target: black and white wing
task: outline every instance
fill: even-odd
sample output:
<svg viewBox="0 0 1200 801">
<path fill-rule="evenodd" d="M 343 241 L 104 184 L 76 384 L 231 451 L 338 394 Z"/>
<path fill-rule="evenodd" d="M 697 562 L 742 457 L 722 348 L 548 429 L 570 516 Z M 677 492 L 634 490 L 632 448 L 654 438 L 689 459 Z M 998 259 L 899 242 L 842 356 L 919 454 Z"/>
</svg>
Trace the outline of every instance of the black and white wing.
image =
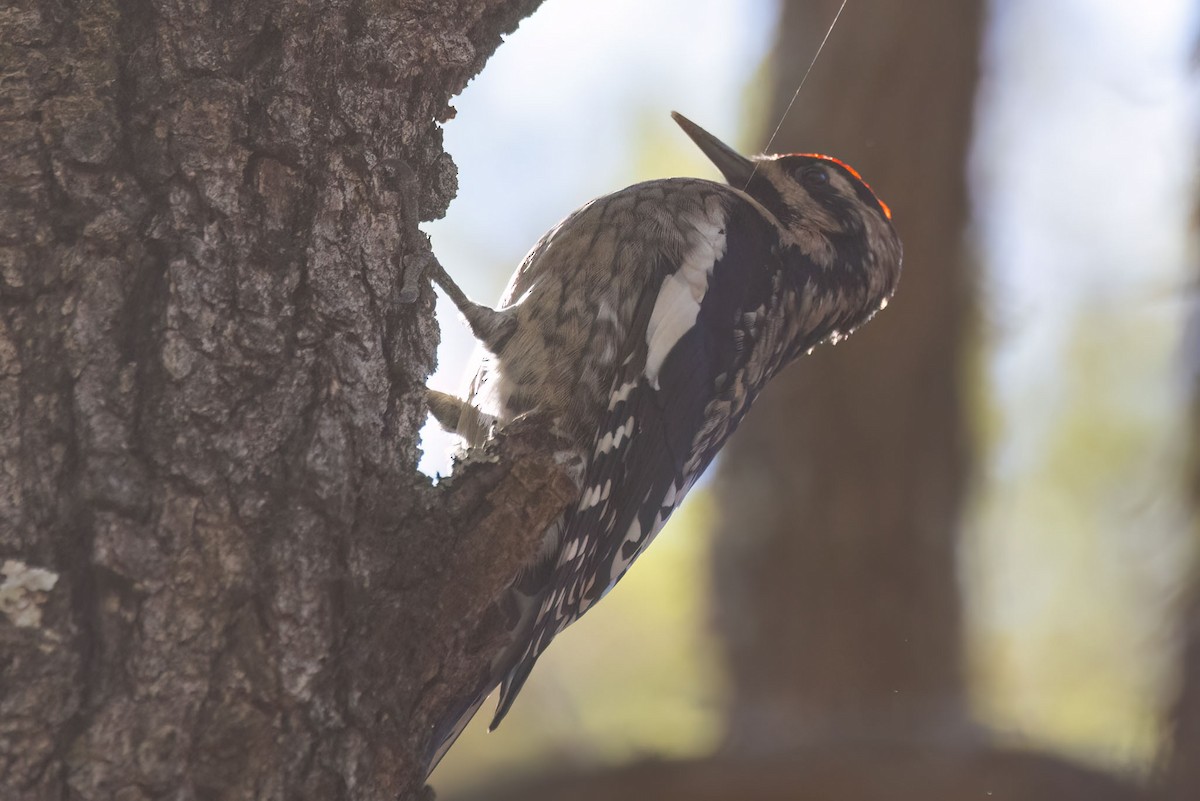
<svg viewBox="0 0 1200 801">
<path fill-rule="evenodd" d="M 537 659 L 557 633 L 575 621 L 613 587 L 647 547 L 736 426 L 758 387 L 745 384 L 745 366 L 751 361 L 769 315 L 764 312 L 780 292 L 776 233 L 750 204 L 735 198 L 722 208 L 720 216 L 694 220 L 696 232 L 678 265 L 660 265 L 661 285 L 635 313 L 634 329 L 647 332 L 633 341 L 611 386 L 607 410 L 596 432 L 579 502 L 567 513 L 557 564 L 541 600 L 525 649 L 504 680 L 493 727 L 504 717 Z"/>
</svg>

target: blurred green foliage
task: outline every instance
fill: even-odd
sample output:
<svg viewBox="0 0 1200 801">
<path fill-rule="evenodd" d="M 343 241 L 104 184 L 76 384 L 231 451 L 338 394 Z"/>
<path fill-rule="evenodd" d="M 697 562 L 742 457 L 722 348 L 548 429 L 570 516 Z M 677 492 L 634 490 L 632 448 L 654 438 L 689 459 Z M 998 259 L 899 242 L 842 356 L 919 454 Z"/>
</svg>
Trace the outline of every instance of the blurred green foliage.
<svg viewBox="0 0 1200 801">
<path fill-rule="evenodd" d="M 1051 392 L 1036 384 L 1001 408 L 985 384 L 974 394 L 982 409 L 985 461 L 965 548 L 963 582 L 969 610 L 970 665 L 979 715 L 1004 736 L 1026 745 L 1061 750 L 1086 761 L 1138 773 L 1150 769 L 1163 743 L 1163 715 L 1170 698 L 1178 652 L 1173 624 L 1184 568 L 1190 561 L 1182 494 L 1188 425 L 1177 368 L 1181 315 L 1159 306 L 1134 303 L 1081 314 L 1073 321 Z M 1040 435 L 1018 439 L 1014 428 L 1031 427 Z"/>
</svg>

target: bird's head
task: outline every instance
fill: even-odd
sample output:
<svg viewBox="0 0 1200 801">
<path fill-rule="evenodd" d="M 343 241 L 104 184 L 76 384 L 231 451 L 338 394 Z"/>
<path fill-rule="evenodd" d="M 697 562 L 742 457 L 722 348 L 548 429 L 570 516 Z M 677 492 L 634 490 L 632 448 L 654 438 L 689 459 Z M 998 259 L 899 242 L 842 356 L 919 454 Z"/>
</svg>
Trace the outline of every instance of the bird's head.
<svg viewBox="0 0 1200 801">
<path fill-rule="evenodd" d="M 882 302 L 891 295 L 899 276 L 903 248 L 892 224 L 891 211 L 852 167 L 833 157 L 812 153 L 744 157 L 690 120 L 673 111 L 672 117 L 724 175 L 730 186 L 750 197 L 780 229 L 782 242 L 798 247 L 819 267 L 826 271 L 849 271 L 863 278 L 869 286 L 868 294 Z"/>
</svg>

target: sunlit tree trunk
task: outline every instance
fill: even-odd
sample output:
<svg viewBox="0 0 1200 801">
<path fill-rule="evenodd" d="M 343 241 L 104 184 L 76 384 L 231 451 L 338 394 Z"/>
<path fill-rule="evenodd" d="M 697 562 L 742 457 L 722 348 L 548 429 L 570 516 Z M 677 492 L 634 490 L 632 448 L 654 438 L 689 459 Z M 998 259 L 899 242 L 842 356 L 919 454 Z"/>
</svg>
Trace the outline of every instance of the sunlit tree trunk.
<svg viewBox="0 0 1200 801">
<path fill-rule="evenodd" d="M 460 649 L 461 628 L 529 553 L 495 535 L 497 510 L 539 532 L 549 494 L 504 510 L 510 491 L 485 496 L 517 470 L 469 473 L 451 489 L 435 489 L 415 470 L 423 393 L 438 337 L 425 270 L 428 244 L 415 225 L 443 213 L 457 183 L 437 122 L 453 114 L 449 101 L 538 0 L 471 0 L 433 5 L 418 0 L 218 3 L 157 0 L 19 0 L 0 11 L 0 639 L 0 799 L 391 799 L 415 795 L 430 720 L 475 669 Z M 526 485 L 560 487 L 534 460 L 524 467 Z"/>
</svg>

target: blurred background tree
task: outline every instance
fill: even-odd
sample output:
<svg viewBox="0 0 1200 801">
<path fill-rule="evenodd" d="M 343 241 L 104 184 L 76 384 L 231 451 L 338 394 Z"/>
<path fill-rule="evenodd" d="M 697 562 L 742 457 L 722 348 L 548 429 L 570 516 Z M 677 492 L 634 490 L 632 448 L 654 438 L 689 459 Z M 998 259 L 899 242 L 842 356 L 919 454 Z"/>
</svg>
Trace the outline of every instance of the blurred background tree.
<svg viewBox="0 0 1200 801">
<path fill-rule="evenodd" d="M 1175 730 L 1167 727 L 1178 661 L 1176 612 L 1193 545 L 1184 484 L 1187 387 L 1180 377 L 1183 322 L 1189 306 L 1188 229 L 1193 188 L 1196 84 L 1187 58 L 1197 22 L 1191 2 L 984 2 L 852 0 L 771 149 L 831 152 L 857 166 L 892 208 L 906 246 L 906 272 L 894 306 L 848 343 L 819 351 L 770 387 L 714 472 L 620 588 L 549 651 L 502 731 L 482 740 L 479 721 L 433 778 L 452 797 L 889 797 L 1131 798 L 1160 774 L 1172 777 L 1176 799 L 1195 798 L 1195 699 L 1183 692 Z M 462 167 L 462 195 L 433 234 L 443 261 L 458 275 L 474 263 L 474 294 L 492 296 L 539 233 L 587 198 L 641 178 L 712 173 L 665 117 L 673 106 L 749 151 L 764 147 L 837 9 L 838 1 L 629 3 L 619 0 L 599 10 L 550 2 L 523 26 L 464 97 L 446 143 Z M 502 197 L 532 174 L 542 183 L 506 216 L 484 192 L 489 182 Z M 451 346 L 442 353 L 444 387 L 455 385 L 467 356 Z M 1180 751 L 1167 770 L 1171 745 L 1165 731 L 1179 731 Z M 497 776 L 527 776 L 498 791 Z"/>
<path fill-rule="evenodd" d="M 836 153 L 862 172 L 897 211 L 895 221 L 905 246 L 904 286 L 894 305 L 842 346 L 820 349 L 775 381 L 726 453 L 716 480 L 720 528 L 714 563 L 720 628 L 733 678 L 730 715 L 731 741 L 748 750 L 763 751 L 799 741 L 929 739 L 960 742 L 968 730 L 960 601 L 954 563 L 971 457 L 961 396 L 963 352 L 975 305 L 962 245 L 967 216 L 965 169 L 976 77 L 983 2 L 898 4 L 881 0 L 849 2 L 838 33 L 804 90 L 807 112 L 788 116 L 777 138 L 783 149 Z M 772 117 L 781 116 L 822 35 L 818 20 L 832 19 L 841 2 L 784 4 L 780 27 Z"/>
</svg>

